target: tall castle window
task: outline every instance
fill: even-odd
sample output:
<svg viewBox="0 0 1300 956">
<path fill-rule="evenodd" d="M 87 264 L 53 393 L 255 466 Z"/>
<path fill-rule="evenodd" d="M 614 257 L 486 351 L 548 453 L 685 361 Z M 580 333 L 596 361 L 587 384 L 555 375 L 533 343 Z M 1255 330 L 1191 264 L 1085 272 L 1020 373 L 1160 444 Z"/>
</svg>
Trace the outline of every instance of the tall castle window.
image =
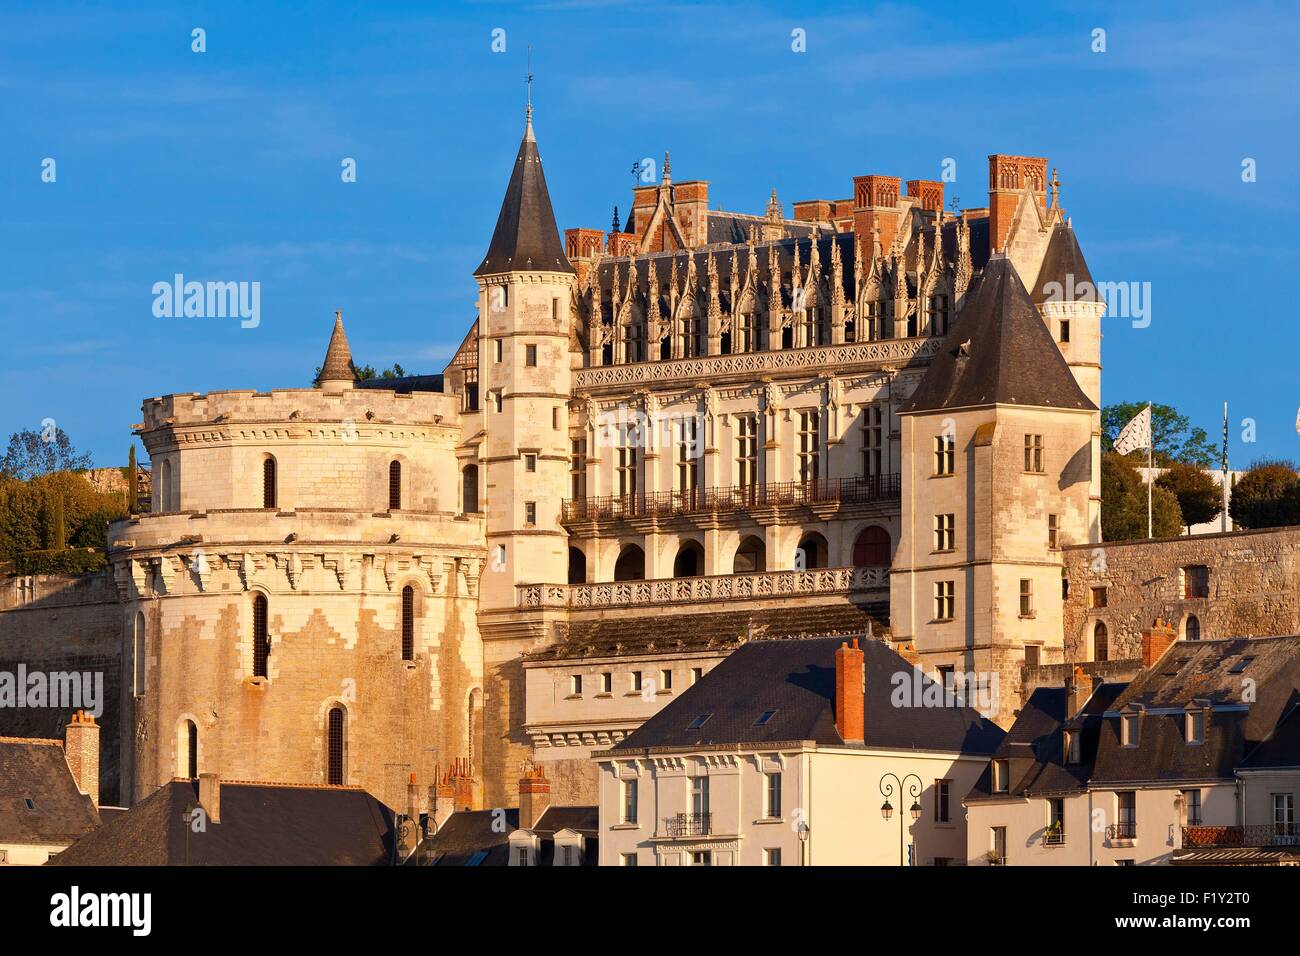
<svg viewBox="0 0 1300 956">
<path fill-rule="evenodd" d="M 405 662 L 414 660 L 414 631 L 415 595 L 413 586 L 407 585 L 402 589 L 401 604 L 401 642 L 402 658 Z"/>
<path fill-rule="evenodd" d="M 955 607 L 955 581 L 948 580 L 935 582 L 934 587 L 934 616 L 936 621 L 946 621 L 954 619 Z"/>
<path fill-rule="evenodd" d="M 820 413 L 816 410 L 800 411 L 799 430 L 799 452 L 798 457 L 799 479 L 802 483 L 814 481 L 819 477 L 820 453 Z"/>
<path fill-rule="evenodd" d="M 621 443 L 617 450 L 617 459 L 616 466 L 618 489 L 617 494 L 622 497 L 628 497 L 635 496 L 637 492 L 637 447 L 632 443 L 636 440 L 628 429 L 621 428 Z"/>
<path fill-rule="evenodd" d="M 268 608 L 266 595 L 260 594 L 254 595 L 252 604 L 253 620 L 253 677 L 267 677 L 268 660 L 270 649 L 268 630 Z"/>
<path fill-rule="evenodd" d="M 327 719 L 327 785 L 340 786 L 345 783 L 345 712 L 341 706 L 330 707 Z"/>
<path fill-rule="evenodd" d="M 571 491 L 571 498 L 577 501 L 586 498 L 586 457 L 587 443 L 585 438 L 581 439 L 572 439 L 571 444 L 570 469 Z"/>
<path fill-rule="evenodd" d="M 945 476 L 954 474 L 955 454 L 955 437 L 951 435 L 939 435 L 934 438 L 934 476 Z"/>
<path fill-rule="evenodd" d="M 1026 434 L 1024 452 L 1024 472 L 1039 474 L 1044 473 L 1043 442 L 1043 436 L 1036 434 Z"/>
<path fill-rule="evenodd" d="M 264 459 L 262 472 L 263 482 L 263 508 L 272 509 L 277 507 L 277 467 L 276 460 L 269 456 Z"/>
<path fill-rule="evenodd" d="M 177 776 L 189 779 L 196 779 L 199 773 L 198 760 L 198 731 L 197 726 L 193 720 L 185 719 L 180 725 L 177 736 Z"/>
<path fill-rule="evenodd" d="M 388 497 L 390 510 L 398 510 L 402 508 L 401 497 L 401 477 L 402 467 L 400 461 L 392 460 L 389 467 L 389 486 Z"/>
<path fill-rule="evenodd" d="M 863 434 L 863 476 L 868 477 L 875 477 L 882 474 L 883 454 L 883 415 L 881 405 L 874 404 L 867 406 L 864 413 Z"/>
<path fill-rule="evenodd" d="M 684 496 L 693 496 L 699 486 L 699 459 L 697 450 L 698 432 L 698 420 L 694 418 L 681 420 L 677 445 L 677 468 L 678 490 Z"/>
<path fill-rule="evenodd" d="M 736 339 L 736 346 L 732 351 L 745 352 L 754 351 L 756 346 L 755 337 L 755 313 L 752 308 L 746 311 L 742 311 L 740 315 Z"/>
<path fill-rule="evenodd" d="M 137 612 L 134 621 L 133 657 L 134 671 L 134 696 L 142 696 L 146 690 L 146 631 L 145 618 L 143 612 Z"/>
<path fill-rule="evenodd" d="M 478 486 L 478 467 L 472 464 L 464 468 L 462 474 L 462 491 L 463 513 L 479 513 Z"/>
<path fill-rule="evenodd" d="M 930 309 L 930 325 L 929 334 L 935 336 L 942 336 L 947 334 L 949 329 L 949 317 L 948 296 L 941 294 L 931 296 L 929 301 Z"/>
<path fill-rule="evenodd" d="M 939 552 L 946 551 L 951 551 L 955 549 L 955 514 L 934 514 L 934 550 Z"/>
<path fill-rule="evenodd" d="M 751 488 L 757 485 L 757 420 L 754 414 L 746 414 L 738 417 L 736 423 L 736 466 L 737 484 L 743 488 Z"/>
</svg>

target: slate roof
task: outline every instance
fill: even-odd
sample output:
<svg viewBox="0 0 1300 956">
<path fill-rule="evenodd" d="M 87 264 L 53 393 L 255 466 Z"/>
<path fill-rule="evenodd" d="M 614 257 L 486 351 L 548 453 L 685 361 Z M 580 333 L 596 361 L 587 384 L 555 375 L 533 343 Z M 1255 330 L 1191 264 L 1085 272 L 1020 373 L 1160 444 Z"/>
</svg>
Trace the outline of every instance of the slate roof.
<svg viewBox="0 0 1300 956">
<path fill-rule="evenodd" d="M 68 765 L 61 741 L 3 737 L 0 741 L 0 844 L 33 845 L 69 845 L 100 826 L 100 818 L 89 796 L 81 793 Z"/>
<path fill-rule="evenodd" d="M 1300 705 L 1292 706 L 1271 734 L 1252 751 L 1241 765 L 1242 770 L 1257 770 L 1300 767 Z"/>
<path fill-rule="evenodd" d="M 821 746 L 845 746 L 834 720 L 835 654 L 843 638 L 794 638 L 756 641 L 743 645 L 608 752 L 615 756 L 648 750 L 685 749 L 809 741 Z M 941 751 L 989 755 L 1003 738 L 1003 731 L 971 708 L 920 706 L 896 707 L 891 701 L 894 674 L 906 674 L 910 686 L 915 668 L 882 641 L 862 641 L 865 670 L 865 747 Z M 767 710 L 775 712 L 762 726 L 755 723 Z M 691 728 L 697 717 L 711 715 L 697 728 Z M 922 687 L 934 684 L 922 675 Z"/>
<path fill-rule="evenodd" d="M 1122 683 L 1103 683 L 1096 686 L 1078 714 L 1067 719 L 1067 690 L 1063 687 L 1038 688 L 1029 696 L 992 758 L 1007 761 L 1009 777 L 1007 790 L 995 793 L 992 788 L 992 768 L 987 766 L 968 796 L 968 800 L 1020 798 L 1032 794 L 1055 793 L 1086 788 L 1092 769 L 1104 713 L 1126 686 Z M 1064 758 L 1064 731 L 1066 727 L 1081 732 L 1079 763 L 1067 764 Z"/>
<path fill-rule="evenodd" d="M 377 377 L 372 379 L 359 380 L 355 383 L 357 388 L 390 390 L 400 394 L 407 394 L 413 392 L 436 392 L 440 393 L 444 391 L 444 374 L 430 374 L 399 377 L 385 379 Z"/>
<path fill-rule="evenodd" d="M 521 142 L 493 235 L 485 258 L 474 272 L 475 276 L 508 272 L 514 270 L 531 270 L 573 273 L 574 269 L 566 258 L 557 227 L 530 118 Z"/>
<path fill-rule="evenodd" d="M 1271 736 L 1277 743 L 1264 750 L 1260 760 L 1280 759 L 1287 744 L 1294 742 L 1295 728 L 1278 726 L 1300 700 L 1300 636 L 1176 642 L 1153 666 L 1133 680 L 1112 706 L 1101 732 L 1093 784 L 1104 785 L 1203 779 L 1228 779 Z M 1205 699 L 1213 708 L 1206 723 L 1205 740 L 1200 744 L 1186 743 L 1184 722 L 1187 705 Z M 1119 737 L 1119 715 L 1131 704 L 1140 704 L 1145 710 L 1141 718 L 1138 746 L 1123 747 Z"/>
<path fill-rule="evenodd" d="M 451 814 L 434 836 L 425 839 L 408 865 L 463 866 L 509 866 L 509 836 L 518 829 L 519 811 L 512 808 L 503 810 L 503 818 L 496 810 L 460 811 Z M 537 865 L 542 866 L 552 865 L 554 860 L 554 834 L 567 828 L 582 834 L 584 841 L 584 866 L 596 866 L 598 859 L 598 841 L 599 825 L 598 808 L 594 806 L 548 807 L 532 831 L 542 839 Z M 504 820 L 503 828 L 498 821 Z"/>
<path fill-rule="evenodd" d="M 394 815 L 391 810 L 366 792 L 357 788 L 222 782 L 220 794 L 220 824 L 208 822 L 205 832 L 195 833 L 187 824 L 188 812 L 198 803 L 198 781 L 175 779 L 166 784 L 125 813 L 108 820 L 103 826 L 54 858 L 50 865 L 70 866 L 259 865 L 361 866 L 386 865 L 392 860 Z"/>
<path fill-rule="evenodd" d="M 1097 296 L 1091 274 L 1072 228 L 1064 224 L 1057 224 L 1053 230 L 1034 287 L 1032 301 L 1039 306 L 1053 295 L 1063 298 L 1068 291 L 1072 301 L 1097 301 Z M 1047 284 L 1054 282 L 1061 284 L 1059 290 L 1047 290 Z"/>
<path fill-rule="evenodd" d="M 1009 259 L 1003 256 L 989 259 L 976 289 L 968 292 L 962 309 L 917 389 L 901 409 L 903 413 L 987 406 L 997 404 L 1057 408 L 1096 410 L 1096 406 L 1084 394 Z"/>
</svg>

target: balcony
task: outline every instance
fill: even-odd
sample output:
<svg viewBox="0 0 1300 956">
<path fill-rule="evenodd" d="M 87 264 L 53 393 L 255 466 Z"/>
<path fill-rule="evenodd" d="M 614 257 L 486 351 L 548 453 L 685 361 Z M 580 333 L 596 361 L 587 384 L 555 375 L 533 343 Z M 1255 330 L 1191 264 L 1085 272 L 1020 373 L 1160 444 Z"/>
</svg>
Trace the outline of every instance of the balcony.
<svg viewBox="0 0 1300 956">
<path fill-rule="evenodd" d="M 689 837 L 708 836 L 711 832 L 711 813 L 697 814 L 680 813 L 663 819 L 665 836 L 671 839 Z"/>
<path fill-rule="evenodd" d="M 1199 848 L 1216 849 L 1274 847 L 1300 847 L 1300 833 L 1294 823 L 1276 823 L 1241 826 L 1191 826 L 1182 828 L 1182 847 L 1189 849 Z"/>
<path fill-rule="evenodd" d="M 901 482 L 899 473 L 876 476 L 769 483 L 760 485 L 709 488 L 690 491 L 669 491 L 563 500 L 561 519 L 565 523 L 596 520 L 647 517 L 670 517 L 682 515 L 735 512 L 754 509 L 822 505 L 860 505 L 900 499 Z"/>
<path fill-rule="evenodd" d="M 583 584 L 525 584 L 516 586 L 517 606 L 521 608 L 551 608 L 588 609 L 688 604 L 802 596 L 823 596 L 875 592 L 887 594 L 889 568 L 883 566 L 757 572 L 741 574 Z"/>
<path fill-rule="evenodd" d="M 1050 827 L 1044 832 L 1043 839 L 1043 846 L 1060 846 L 1065 844 L 1065 835 L 1063 829 L 1059 827 Z"/>
<path fill-rule="evenodd" d="M 1137 826 L 1136 822 L 1131 821 L 1108 825 L 1105 831 L 1105 837 L 1108 842 L 1131 842 L 1137 839 Z"/>
</svg>

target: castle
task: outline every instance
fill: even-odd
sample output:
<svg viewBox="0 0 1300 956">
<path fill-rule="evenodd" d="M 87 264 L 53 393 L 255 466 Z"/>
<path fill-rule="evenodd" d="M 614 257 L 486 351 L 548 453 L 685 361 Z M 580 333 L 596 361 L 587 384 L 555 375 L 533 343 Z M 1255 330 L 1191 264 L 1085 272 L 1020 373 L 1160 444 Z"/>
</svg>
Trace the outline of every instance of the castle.
<svg viewBox="0 0 1300 956">
<path fill-rule="evenodd" d="M 410 775 L 476 807 L 511 806 L 524 760 L 545 766 L 558 803 L 593 803 L 596 772 L 588 756 L 617 742 L 747 639 L 869 632 L 942 675 L 995 674 L 1003 726 L 1019 705 L 1025 669 L 1094 659 L 1093 616 L 1070 611 L 1068 556 L 1100 541 L 1100 305 L 1046 158 L 990 155 L 987 207 L 945 210 L 943 182 L 856 175 L 850 198 L 796 202 L 790 219 L 774 191 L 763 216 L 710 210 L 706 181 L 673 182 L 667 155 L 658 182 L 635 188 L 630 214 L 610 230 L 556 228 L 530 113 L 490 244 L 476 271 L 479 315 L 443 375 L 356 382 L 342 319 L 337 317 L 316 387 L 171 395 L 146 400 L 138 433 L 152 462 L 150 507 L 111 527 L 106 581 L 12 589 L 0 618 L 117 668 L 106 720 L 116 737 L 103 769 L 128 805 L 172 779 L 215 770 L 227 779 L 361 785 L 390 806 L 406 806 Z M 1112 641 L 1137 639 L 1138 619 Z"/>
</svg>

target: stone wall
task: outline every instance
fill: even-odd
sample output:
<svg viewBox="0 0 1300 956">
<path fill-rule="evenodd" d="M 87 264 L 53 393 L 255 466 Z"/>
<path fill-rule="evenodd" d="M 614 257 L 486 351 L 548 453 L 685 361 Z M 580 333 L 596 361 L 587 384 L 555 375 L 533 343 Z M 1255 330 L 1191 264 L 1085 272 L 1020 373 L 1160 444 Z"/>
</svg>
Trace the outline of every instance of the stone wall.
<svg viewBox="0 0 1300 956">
<path fill-rule="evenodd" d="M 1198 618 L 1201 639 L 1298 634 L 1300 630 L 1300 526 L 1180 537 L 1169 539 L 1114 542 L 1064 549 L 1065 571 L 1069 589 L 1064 616 L 1067 661 L 1094 660 L 1093 636 L 1098 621 L 1106 626 L 1110 659 L 1141 657 L 1141 631 L 1159 617 L 1169 621 L 1184 639 L 1190 615 Z M 1209 597 L 1184 597 L 1182 569 L 1199 564 L 1209 568 Z M 1093 607 L 1093 588 L 1105 587 L 1105 607 Z"/>
<path fill-rule="evenodd" d="M 23 576 L 0 580 L 0 672 L 17 676 L 20 665 L 29 673 L 87 673 L 102 676 L 103 711 L 96 720 L 101 725 L 100 804 L 113 805 L 120 803 L 122 668 L 122 612 L 106 572 L 80 576 Z M 0 707 L 0 736 L 61 739 L 75 707 L 4 707 Z"/>
</svg>

